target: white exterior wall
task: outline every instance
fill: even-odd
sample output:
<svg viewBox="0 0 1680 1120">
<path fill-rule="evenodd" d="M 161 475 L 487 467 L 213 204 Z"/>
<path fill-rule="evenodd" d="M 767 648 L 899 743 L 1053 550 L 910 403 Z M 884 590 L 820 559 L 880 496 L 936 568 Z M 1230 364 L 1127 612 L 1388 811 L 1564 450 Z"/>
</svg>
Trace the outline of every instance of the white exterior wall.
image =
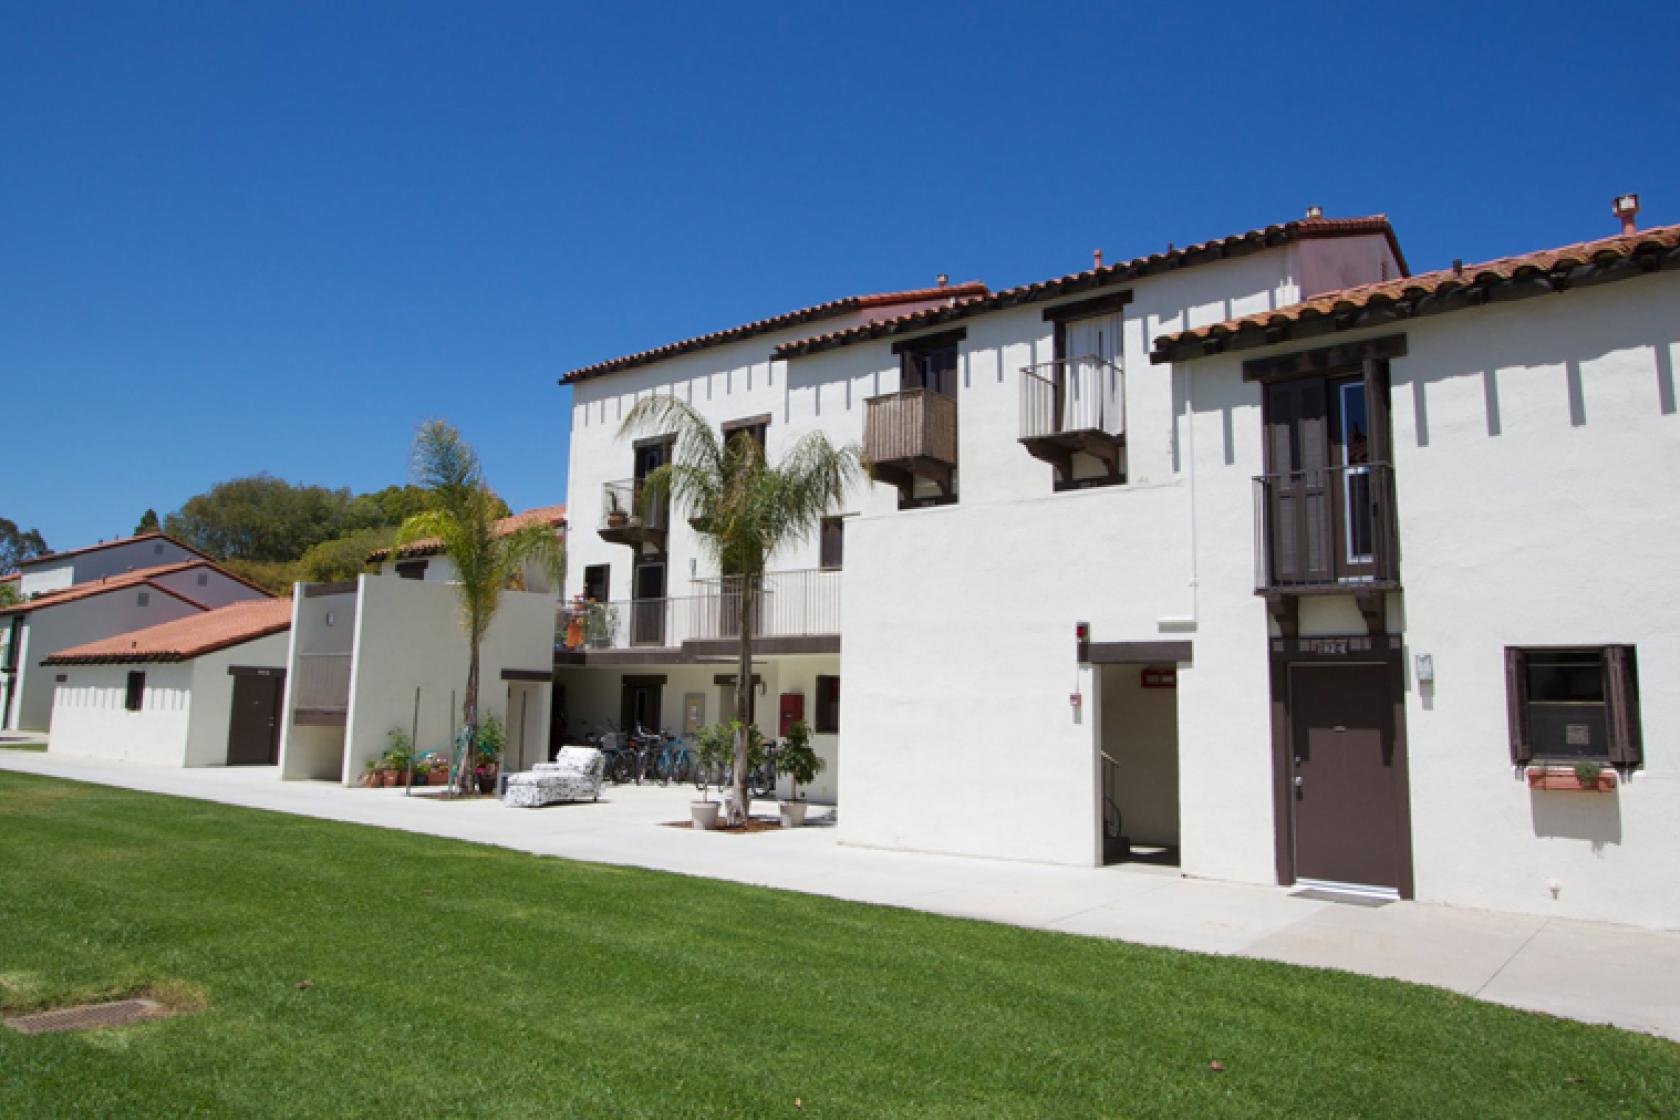
<svg viewBox="0 0 1680 1120">
<path fill-rule="evenodd" d="M 1403 597 L 1390 595 L 1389 626 L 1405 636 L 1407 740 L 1415 891 L 1422 901 L 1680 929 L 1680 794 L 1680 601 L 1665 588 L 1680 563 L 1680 513 L 1666 479 L 1680 456 L 1675 371 L 1680 357 L 1680 275 L 1664 274 L 1185 364 L 1194 378 L 1198 415 L 1220 394 L 1249 398 L 1235 413 L 1239 468 L 1220 479 L 1216 463 L 1197 480 L 1204 525 L 1252 525 L 1249 475 L 1261 471 L 1259 388 L 1239 385 L 1242 359 L 1400 332 L 1409 352 L 1390 363 L 1391 401 Z M 1645 765 L 1611 795 L 1532 791 L 1509 763 L 1504 647 L 1636 645 Z M 1199 724 L 1210 763 L 1220 772 L 1257 763 L 1245 787 L 1218 799 L 1232 813 L 1269 796 L 1264 650 L 1258 631 L 1228 647 L 1236 663 L 1204 700 L 1184 699 L 1181 732 L 1185 788 L 1197 782 L 1190 724 Z M 1360 619 L 1348 602 L 1304 600 L 1301 634 L 1360 632 Z M 1224 562 L 1203 531 L 1202 589 L 1252 579 L 1251 545 L 1232 539 L 1226 577 L 1209 569 Z M 1413 678 L 1416 654 L 1432 655 L 1437 681 L 1421 688 Z M 1186 860 L 1196 831 L 1224 826 L 1217 814 L 1196 825 L 1186 810 Z M 1197 638 L 1195 677 L 1211 673 L 1210 644 Z M 1270 859 L 1271 833 L 1253 838 Z"/>
<path fill-rule="evenodd" d="M 957 505 L 907 511 L 890 510 L 861 517 L 848 530 L 842 666 L 844 696 L 841 838 L 847 843 L 1084 865 L 1100 860 L 1099 744 L 1104 700 L 1091 672 L 1075 665 L 1075 622 L 1090 621 L 1095 642 L 1193 639 L 1194 664 L 1179 671 L 1180 828 L 1186 874 L 1273 882 L 1264 608 L 1253 596 L 1248 478 L 1260 470 L 1258 417 L 1238 418 L 1251 392 L 1198 384 L 1192 413 L 1183 378 L 1147 362 L 1152 340 L 1161 334 L 1296 300 L 1295 254 L 1288 248 L 1136 281 L 1123 328 L 1128 460 L 1127 485 L 1054 494 L 1052 470 L 1018 445 L 1019 368 L 1052 358 L 1052 332 L 1039 304 L 967 320 L 959 392 L 959 493 Z M 1190 459 L 1198 474 L 1222 472 L 1243 480 L 1229 503 L 1195 489 L 1197 517 L 1232 527 L 1223 542 L 1198 541 L 1199 588 L 1192 586 Z M 1260 752 L 1232 763 L 1198 756 L 1194 744 L 1230 740 L 1232 721 L 1252 723 Z M 889 345 L 873 344 L 884 392 L 898 387 Z M 1076 714 L 1068 697 L 1077 690 L 1085 701 Z M 844 350 L 808 360 L 842 361 Z"/>
<path fill-rule="evenodd" d="M 168 540 L 150 539 L 29 565 L 22 569 L 20 592 L 26 599 L 43 592 L 89 582 L 141 568 L 160 566 L 193 559 L 201 559 L 198 555 Z"/>
<path fill-rule="evenodd" d="M 344 726 L 326 726 L 295 723 L 295 712 L 304 660 L 311 654 L 331 654 L 354 655 L 355 621 L 358 597 L 354 590 L 328 595 L 305 595 L 303 584 L 294 586 L 292 619 L 287 657 L 287 673 L 283 706 L 280 765 L 282 779 L 340 780 L 343 768 Z"/>
<path fill-rule="evenodd" d="M 394 728 L 413 729 L 416 689 L 421 690 L 416 750 L 449 750 L 452 729 L 459 726 L 469 658 L 456 589 L 446 584 L 363 575 L 358 581 L 351 691 L 341 778 L 348 785 L 359 780 L 366 763 L 389 748 L 388 732 Z M 533 593 L 503 592 L 500 607 L 480 648 L 479 714 L 507 721 L 508 683 L 501 678 L 502 669 L 552 670 L 554 599 Z M 546 727 L 548 706 L 546 694 L 539 693 L 526 718 Z"/>
<path fill-rule="evenodd" d="M 193 658 L 191 717 L 183 764 L 187 766 L 218 766 L 226 764 L 235 679 L 228 671 L 233 666 L 284 670 L 287 664 L 289 633 L 281 632 Z M 283 713 L 277 709 L 275 716 L 279 720 Z"/>
<path fill-rule="evenodd" d="M 92 756 L 172 766 L 184 765 L 192 712 L 193 665 L 189 663 L 46 667 L 68 678 L 57 690 L 52 712 L 53 731 L 49 743 L 49 753 Z M 141 710 L 132 713 L 125 708 L 127 680 L 130 671 L 144 672 L 146 679 Z"/>
<path fill-rule="evenodd" d="M 49 655 L 85 643 L 198 613 L 198 608 L 154 588 L 130 587 L 35 610 L 27 614 L 17 662 L 19 685 L 7 727 L 31 730 L 48 730 L 52 714 L 55 669 L 39 664 Z M 140 606 L 141 594 L 146 596 L 147 605 Z"/>
<path fill-rule="evenodd" d="M 210 609 L 214 609 L 234 603 L 270 597 L 266 593 L 232 578 L 213 568 L 203 567 L 161 575 L 155 578 L 154 582 Z"/>
<path fill-rule="evenodd" d="M 419 558 L 427 562 L 421 582 L 449 583 L 456 580 L 457 574 L 452 559 L 445 554 Z M 533 562 L 525 565 L 522 569 L 527 591 L 531 593 L 550 594 L 548 574 L 541 564 Z M 380 564 L 378 575 L 397 578 L 397 563 L 406 561 L 386 560 Z M 555 588 L 550 597 L 557 600 L 559 589 Z"/>
</svg>

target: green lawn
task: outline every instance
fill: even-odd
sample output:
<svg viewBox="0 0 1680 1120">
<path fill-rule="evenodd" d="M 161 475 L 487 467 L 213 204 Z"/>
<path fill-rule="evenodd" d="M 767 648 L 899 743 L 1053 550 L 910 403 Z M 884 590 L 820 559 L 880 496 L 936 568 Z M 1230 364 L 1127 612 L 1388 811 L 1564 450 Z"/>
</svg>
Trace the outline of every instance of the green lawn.
<svg viewBox="0 0 1680 1120">
<path fill-rule="evenodd" d="M 0 741 L 0 749 L 6 749 L 37 752 L 44 752 L 48 745 L 42 741 Z"/>
<path fill-rule="evenodd" d="M 0 1002 L 15 1010 L 146 989 L 202 1009 L 175 1019 L 92 1034 L 24 1037 L 0 1029 L 0 1116 L 309 1116 L 489 1114 L 544 1116 L 1375 1116 L 1672 1116 L 1680 1106 L 1680 1047 L 1647 1037 L 1507 1010 L 1425 988 L 1285 966 L 1159 950 L 524 854 L 392 832 L 0 773 Z"/>
</svg>

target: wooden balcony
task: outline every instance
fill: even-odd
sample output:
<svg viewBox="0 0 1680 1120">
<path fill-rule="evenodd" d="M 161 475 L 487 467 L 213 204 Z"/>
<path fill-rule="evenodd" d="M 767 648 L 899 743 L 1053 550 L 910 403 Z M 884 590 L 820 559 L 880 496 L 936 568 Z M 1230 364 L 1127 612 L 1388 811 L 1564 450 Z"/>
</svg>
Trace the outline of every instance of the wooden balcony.
<svg viewBox="0 0 1680 1120">
<path fill-rule="evenodd" d="M 1292 619 L 1295 603 L 1300 596 L 1342 593 L 1354 595 L 1372 633 L 1383 632 L 1383 595 L 1400 587 L 1398 533 L 1393 466 L 1381 462 L 1260 476 L 1254 479 L 1256 593 L 1267 597 L 1287 634 L 1292 625 L 1281 620 L 1286 613 Z"/>
<path fill-rule="evenodd" d="M 916 480 L 923 479 L 936 484 L 944 501 L 955 498 L 953 471 L 957 464 L 957 400 L 928 389 L 912 389 L 867 399 L 863 450 L 875 479 L 897 486 L 902 504 L 914 500 Z"/>
<path fill-rule="evenodd" d="M 1022 369 L 1020 388 L 1020 442 L 1031 455 L 1055 467 L 1057 488 L 1118 483 L 1124 479 L 1123 449 L 1125 440 L 1123 380 L 1120 368 L 1100 357 L 1086 356 L 1054 361 Z M 1100 461 L 1105 473 L 1086 479 L 1074 479 L 1074 455 L 1084 453 Z"/>
<path fill-rule="evenodd" d="M 650 495 L 639 480 L 630 479 L 606 483 L 603 487 L 601 520 L 598 529 L 599 536 L 606 542 L 626 545 L 639 553 L 644 551 L 665 552 L 669 522 L 669 498 L 663 495 Z"/>
</svg>

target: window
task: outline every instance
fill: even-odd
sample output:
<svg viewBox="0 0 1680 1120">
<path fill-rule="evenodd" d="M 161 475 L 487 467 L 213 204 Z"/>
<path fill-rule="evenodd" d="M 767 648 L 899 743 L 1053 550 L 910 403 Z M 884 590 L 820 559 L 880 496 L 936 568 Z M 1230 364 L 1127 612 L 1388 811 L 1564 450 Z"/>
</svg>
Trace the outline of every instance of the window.
<svg viewBox="0 0 1680 1120">
<path fill-rule="evenodd" d="M 843 567 L 843 552 L 844 522 L 841 517 L 827 517 L 822 519 L 820 534 L 820 567 L 824 569 L 839 569 Z"/>
<path fill-rule="evenodd" d="M 610 574 L 610 564 L 589 565 L 584 569 L 583 599 L 604 602 L 609 601 Z"/>
<path fill-rule="evenodd" d="M 928 389 L 947 396 L 955 396 L 958 359 L 958 349 L 956 340 L 947 341 L 943 338 L 928 339 L 923 345 L 910 345 L 900 352 L 902 389 Z"/>
<path fill-rule="evenodd" d="M 399 561 L 395 566 L 395 572 L 399 578 L 413 580 L 423 580 L 428 567 L 428 560 Z"/>
<path fill-rule="evenodd" d="M 724 422 L 720 428 L 726 444 L 738 434 L 744 434 L 758 444 L 761 451 L 766 448 L 767 430 L 771 418 L 769 414 L 763 414 L 756 416 Z"/>
<path fill-rule="evenodd" d="M 1624 768 L 1641 765 L 1642 749 L 1635 647 L 1629 646 L 1509 648 L 1505 651 L 1511 759 L 1518 767 L 1536 760 L 1597 761 Z"/>
<path fill-rule="evenodd" d="M 839 714 L 840 680 L 839 676 L 818 675 L 816 683 L 816 699 L 813 730 L 818 733 L 837 733 L 839 729 Z"/>
<path fill-rule="evenodd" d="M 144 698 L 145 684 L 145 672 L 132 671 L 127 674 L 124 706 L 126 711 L 137 712 L 142 710 Z"/>
<path fill-rule="evenodd" d="M 137 594 L 137 606 L 146 608 L 149 604 L 149 593 L 142 591 Z"/>
<path fill-rule="evenodd" d="M 202 571 L 197 574 L 197 586 L 206 587 L 209 581 L 207 572 L 202 572 Z"/>
</svg>

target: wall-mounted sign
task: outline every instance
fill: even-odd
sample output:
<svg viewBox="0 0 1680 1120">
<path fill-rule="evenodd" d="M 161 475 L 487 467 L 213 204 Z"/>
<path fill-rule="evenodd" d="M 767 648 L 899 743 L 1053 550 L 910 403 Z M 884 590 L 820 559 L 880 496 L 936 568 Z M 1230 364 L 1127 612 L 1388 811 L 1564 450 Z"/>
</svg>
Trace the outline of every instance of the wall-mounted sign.
<svg viewBox="0 0 1680 1120">
<path fill-rule="evenodd" d="M 1140 670 L 1140 683 L 1143 688 L 1172 689 L 1176 687 L 1176 667 L 1146 667 Z"/>
</svg>

